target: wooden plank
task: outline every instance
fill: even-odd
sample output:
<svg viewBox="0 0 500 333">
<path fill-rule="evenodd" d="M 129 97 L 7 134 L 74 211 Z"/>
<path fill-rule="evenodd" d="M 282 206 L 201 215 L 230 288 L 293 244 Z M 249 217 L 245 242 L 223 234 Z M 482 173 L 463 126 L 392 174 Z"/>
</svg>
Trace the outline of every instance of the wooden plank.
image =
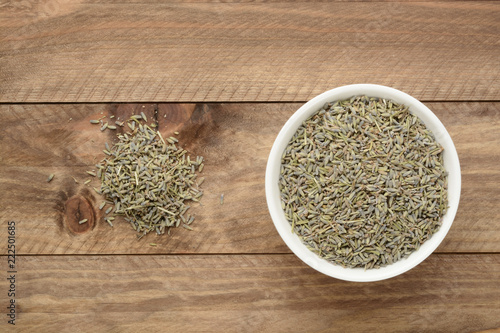
<svg viewBox="0 0 500 333">
<path fill-rule="evenodd" d="M 0 207 L 0 223 L 15 220 L 18 226 L 18 252 L 24 254 L 91 254 L 176 253 L 289 253 L 288 249 L 276 232 L 268 213 L 264 189 L 264 177 L 268 154 L 276 136 L 284 123 L 301 104 L 234 104 L 171 104 L 149 105 L 108 104 L 6 105 L 0 106 L 0 114 L 3 129 L 0 133 Z M 129 225 L 116 221 L 113 230 L 103 220 L 103 212 L 97 208 L 102 199 L 91 187 L 82 184 L 89 176 L 84 172 L 102 158 L 105 141 L 111 142 L 115 134 L 110 131 L 101 133 L 97 125 L 91 125 L 88 121 L 105 115 L 124 118 L 144 110 L 152 120 L 156 108 L 161 132 L 167 136 L 178 130 L 181 145 L 193 154 L 205 156 L 203 206 L 194 205 L 191 210 L 196 217 L 192 231 L 174 229 L 171 236 L 158 237 L 151 235 L 139 242 Z M 427 103 L 447 127 L 455 142 L 461 162 L 463 183 L 461 201 L 455 222 L 443 244 L 438 248 L 438 252 L 500 252 L 500 170 L 497 164 L 500 157 L 500 103 L 477 102 L 473 103 Z M 89 209 L 81 209 L 82 218 L 92 217 L 94 226 L 76 226 L 70 223 L 71 215 L 66 209 L 69 200 L 76 197 Z M 0 233 L 0 244 L 6 244 L 7 233 Z M 45 182 L 51 172 L 56 175 L 50 183 Z M 224 194 L 224 205 L 220 204 L 220 194 Z M 158 243 L 156 247 L 148 246 L 150 242 Z M 72 177 L 76 177 L 80 184 L 75 183 Z"/>
<path fill-rule="evenodd" d="M 157 237 L 151 234 L 138 243 L 135 232 L 126 224 L 117 222 L 112 230 L 103 220 L 102 212 L 97 207 L 102 200 L 91 187 L 82 184 L 89 176 L 84 172 L 103 157 L 104 141 L 111 141 L 115 134 L 109 130 L 101 134 L 98 126 L 90 124 L 88 120 L 98 118 L 102 113 L 122 118 L 144 110 L 152 120 L 155 106 L 149 105 L 143 109 L 140 105 L 19 105 L 0 106 L 5 131 L 1 134 L 2 153 L 0 202 L 4 208 L 0 213 L 2 223 L 8 219 L 18 221 L 18 252 L 23 253 L 146 253 L 283 252 L 288 250 L 279 238 L 269 218 L 264 193 L 263 179 L 268 152 L 283 118 L 284 112 L 290 112 L 295 106 L 268 105 L 263 109 L 258 105 L 188 105 L 164 104 L 158 107 L 159 127 L 165 137 L 178 130 L 180 143 L 194 155 L 203 155 L 206 159 L 204 173 L 208 178 L 203 185 L 205 193 L 200 207 L 195 204 L 190 210 L 196 217 L 193 233 L 185 229 L 172 231 L 172 237 Z M 86 232 L 75 234 L 67 222 L 71 214 L 65 211 L 67 201 L 75 195 L 93 206 L 92 211 L 82 211 L 83 217 L 94 216 L 98 222 Z M 45 182 L 51 172 L 56 175 L 50 183 Z M 220 194 L 225 194 L 225 203 L 220 205 Z M 150 242 L 158 243 L 158 247 L 149 247 Z M 79 180 L 79 184 L 74 183 L 73 176 Z"/>
<path fill-rule="evenodd" d="M 17 289 L 16 299 L 18 315 L 15 328 L 20 332 L 44 331 L 59 332 L 91 331 L 132 332 L 142 331 L 191 332 L 324 332 L 403 332 L 468 332 L 500 328 L 500 255 L 496 254 L 478 255 L 433 255 L 413 270 L 392 279 L 371 283 L 353 283 L 330 278 L 311 269 L 293 255 L 224 255 L 122 256 L 24 256 L 18 258 Z M 0 290 L 7 290 L 7 279 L 0 279 Z M 8 326 L 5 319 L 0 322 L 1 331 L 5 331 Z M 7 296 L 2 292 L 2 305 Z"/>
<path fill-rule="evenodd" d="M 436 114 L 447 128 L 455 144 L 460 160 L 462 176 L 462 187 L 460 203 L 455 221 L 449 233 L 437 251 L 450 252 L 466 252 L 471 251 L 498 252 L 500 239 L 498 224 L 500 220 L 500 190 L 498 186 L 500 182 L 500 169 L 497 164 L 500 159 L 500 103 L 426 103 Z M 476 242 L 485 242 L 477 245 Z"/>
<path fill-rule="evenodd" d="M 500 4 L 496 2 L 412 2 L 370 3 L 356 2 L 306 3 L 229 3 L 140 3 L 126 2 L 104 3 L 56 1 L 24 1 L 19 4 L 7 1 L 0 12 L 0 102 L 145 102 L 165 101 L 188 102 L 226 101 L 304 101 L 328 89 L 351 83 L 377 83 L 395 87 L 424 100 L 498 100 L 500 96 L 500 43 Z"/>
<path fill-rule="evenodd" d="M 168 0 L 168 3 L 299 3 L 304 2 L 304 0 Z M 436 2 L 436 0 L 370 0 L 311 0 L 310 2 L 322 3 L 323 2 L 389 2 Z M 165 1 L 159 0 L 106 0 L 105 3 L 165 3 Z M 103 0 L 87 0 L 86 3 L 103 3 Z M 466 1 L 464 0 L 441 0 L 444 1 Z M 490 1 L 500 1 L 498 0 L 487 0 Z M 469 1 L 478 1 L 476 0 L 466 0 Z"/>
</svg>

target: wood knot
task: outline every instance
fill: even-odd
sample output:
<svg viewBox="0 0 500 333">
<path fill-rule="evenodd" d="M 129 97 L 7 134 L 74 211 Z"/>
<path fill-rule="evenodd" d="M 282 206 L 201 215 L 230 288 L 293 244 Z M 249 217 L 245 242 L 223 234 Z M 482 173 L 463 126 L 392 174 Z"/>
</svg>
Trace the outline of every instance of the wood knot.
<svg viewBox="0 0 500 333">
<path fill-rule="evenodd" d="M 65 210 L 64 219 L 67 226 L 70 231 L 76 234 L 81 234 L 86 232 L 94 228 L 95 224 L 95 214 L 91 204 L 87 199 L 80 195 L 75 195 L 68 199 L 65 204 Z M 82 221 L 87 220 L 84 222 Z"/>
</svg>

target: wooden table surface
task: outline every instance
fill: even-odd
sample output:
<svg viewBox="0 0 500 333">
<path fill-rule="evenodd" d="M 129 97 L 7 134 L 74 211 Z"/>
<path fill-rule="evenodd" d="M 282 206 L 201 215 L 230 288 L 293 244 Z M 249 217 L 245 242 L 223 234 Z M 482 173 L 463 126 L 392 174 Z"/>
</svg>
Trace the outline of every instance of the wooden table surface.
<svg viewBox="0 0 500 333">
<path fill-rule="evenodd" d="M 37 332 L 465 332 L 492 331 L 500 328 L 500 1 L 355 2 L 245 1 L 71 0 L 0 0 L 0 246 L 1 250 L 0 293 L 0 331 Z M 326 90 L 351 83 L 373 83 L 391 86 L 409 93 L 429 106 L 446 126 L 456 146 L 462 167 L 462 196 L 455 222 L 441 246 L 419 266 L 393 279 L 370 283 L 346 282 L 322 275 L 301 262 L 286 246 L 274 228 L 267 209 L 264 190 L 264 175 L 268 154 L 279 129 L 303 102 Z M 139 241 L 128 223 L 117 221 L 112 229 L 97 206 L 103 199 L 84 183 L 87 169 L 103 158 L 104 141 L 112 142 L 115 134 L 90 125 L 89 120 L 103 115 L 125 117 L 142 111 L 158 119 L 160 131 L 166 136 L 178 130 L 180 145 L 191 153 L 205 156 L 203 206 L 195 204 L 193 230 L 173 229 L 170 236 L 151 235 Z M 15 221 L 15 296 L 9 296 L 8 225 Z M 92 217 L 88 224 L 78 225 L 74 217 L 76 206 L 83 215 Z M 11 298 L 16 304 L 15 327 L 7 322 Z M 50 173 L 56 174 L 50 184 L 46 180 Z"/>
</svg>

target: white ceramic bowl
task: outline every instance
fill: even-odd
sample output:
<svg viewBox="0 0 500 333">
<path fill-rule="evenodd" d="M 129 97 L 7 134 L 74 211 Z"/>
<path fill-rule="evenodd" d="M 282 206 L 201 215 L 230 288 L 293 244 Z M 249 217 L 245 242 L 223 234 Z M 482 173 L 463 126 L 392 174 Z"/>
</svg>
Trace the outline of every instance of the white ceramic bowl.
<svg viewBox="0 0 500 333">
<path fill-rule="evenodd" d="M 461 188 L 461 174 L 458 156 L 451 138 L 444 126 L 432 111 L 416 99 L 409 95 L 393 88 L 370 84 L 355 84 L 332 89 L 317 96 L 299 108 L 285 124 L 278 135 L 271 150 L 267 165 L 265 182 L 266 196 L 271 217 L 278 232 L 289 248 L 305 263 L 320 272 L 333 277 L 344 280 L 362 282 L 377 281 L 393 277 L 403 273 L 415 267 L 425 259 L 437 248 L 444 238 L 452 225 L 458 207 Z M 413 114 L 417 115 L 433 133 L 436 139 L 444 148 L 444 166 L 448 173 L 448 201 L 449 207 L 439 230 L 416 251 L 411 254 L 408 258 L 400 260 L 392 264 L 378 269 L 350 268 L 345 268 L 322 259 L 306 247 L 296 234 L 292 233 L 291 228 L 281 207 L 278 183 L 282 154 L 294 134 L 303 121 L 319 110 L 325 103 L 349 98 L 358 95 L 364 95 L 389 99 L 408 106 Z"/>
</svg>

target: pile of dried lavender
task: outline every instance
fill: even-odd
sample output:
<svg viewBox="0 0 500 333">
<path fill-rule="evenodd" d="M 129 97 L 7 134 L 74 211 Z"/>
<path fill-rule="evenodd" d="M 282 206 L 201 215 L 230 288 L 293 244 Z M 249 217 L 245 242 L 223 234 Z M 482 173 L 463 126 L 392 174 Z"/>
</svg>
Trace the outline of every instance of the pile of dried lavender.
<svg viewBox="0 0 500 333">
<path fill-rule="evenodd" d="M 203 178 L 197 179 L 196 171 L 201 171 L 203 167 L 203 157 L 198 156 L 195 160 L 191 160 L 184 149 L 176 146 L 177 141 L 175 137 L 163 138 L 160 133 L 141 121 L 147 121 L 146 115 L 133 115 L 126 123 L 132 132 L 117 135 L 118 141 L 111 148 L 107 143 L 104 153 L 108 156 L 96 165 L 97 171 L 88 173 L 97 177 L 102 182 L 98 192 L 104 194 L 107 201 L 103 202 L 99 208 L 103 209 L 106 203 L 114 205 L 106 210 L 106 215 L 113 210 L 113 215 L 122 215 L 138 233 L 139 238 L 151 231 L 161 234 L 169 232 L 169 228 L 182 226 L 187 229 L 192 230 L 190 224 L 195 220 L 193 216 L 185 215 L 190 206 L 185 201 L 199 201 L 203 193 L 200 188 Z M 110 215 L 104 219 L 111 225 L 115 217 Z M 100 121 L 91 121 L 92 124 Z"/>
</svg>

